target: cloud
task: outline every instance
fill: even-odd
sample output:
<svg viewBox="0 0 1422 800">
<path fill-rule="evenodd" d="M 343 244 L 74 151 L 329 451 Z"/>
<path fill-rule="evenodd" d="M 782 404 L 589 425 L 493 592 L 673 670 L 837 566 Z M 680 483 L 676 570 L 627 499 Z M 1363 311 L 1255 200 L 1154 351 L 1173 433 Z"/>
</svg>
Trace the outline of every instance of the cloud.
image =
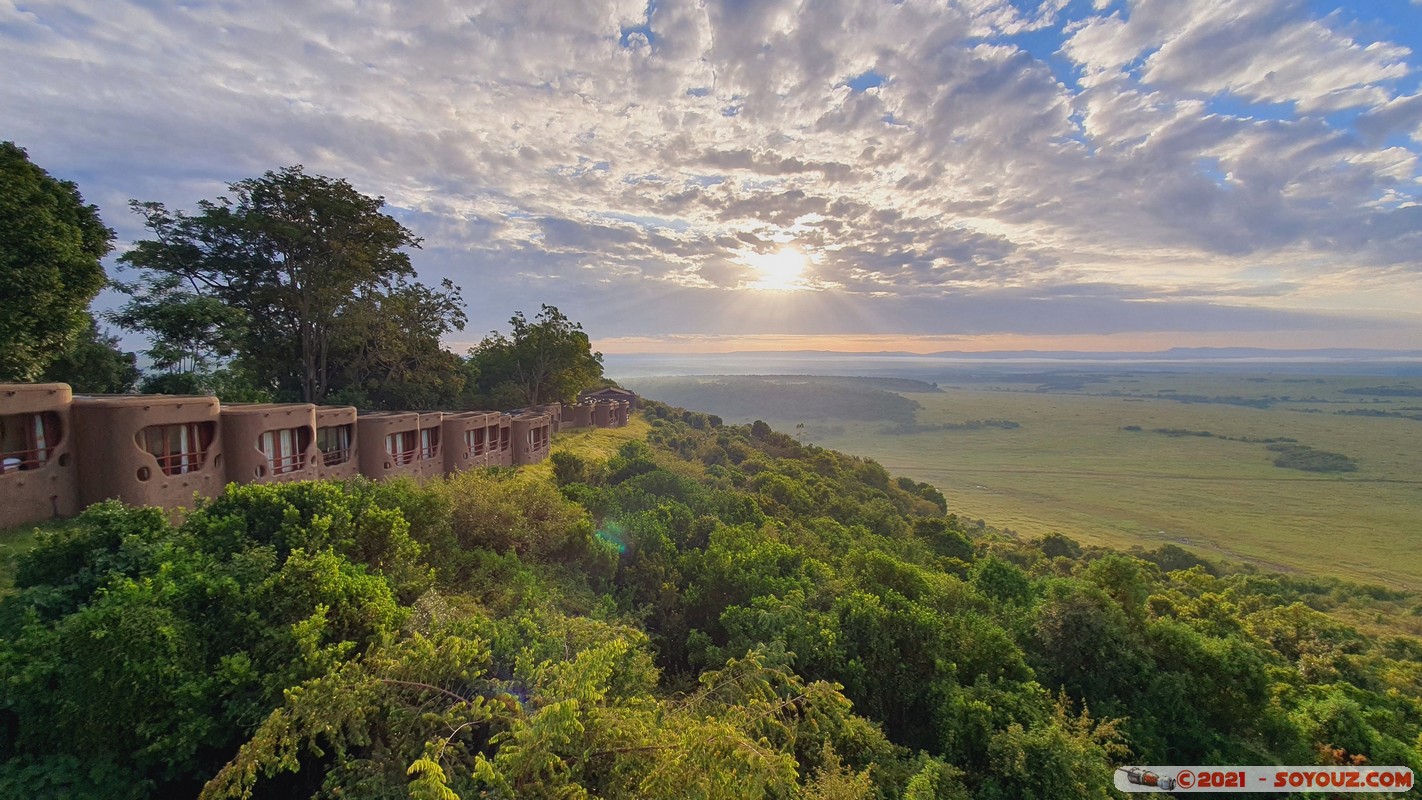
<svg viewBox="0 0 1422 800">
<path fill-rule="evenodd" d="M 1204 95 L 1228 92 L 1254 102 L 1294 102 L 1304 112 L 1321 112 L 1378 104 L 1392 96 L 1383 84 L 1410 74 L 1407 47 L 1385 42 L 1361 43 L 1330 26 L 1330 20 L 1309 19 L 1302 0 L 1260 0 L 1248 3 L 1226 3 L 1213 0 L 1134 0 L 1126 17 L 1118 13 L 1081 22 L 1062 50 L 1089 71 L 1109 71 L 1133 68 L 1145 84 Z"/>
<path fill-rule="evenodd" d="M 1422 143 L 1422 93 L 1397 97 L 1370 109 L 1357 119 L 1356 126 L 1358 133 L 1364 136 L 1370 145 L 1375 147 L 1393 133 L 1406 133 L 1416 142 Z"/>
<path fill-rule="evenodd" d="M 495 0 L 475 6 L 437 0 L 359 3 L 195 0 L 173 8 L 120 0 L 100 4 L 37 0 L 19 6 L 0 1 L 0 102 L 6 129 L 43 166 L 78 183 L 127 242 L 143 234 L 123 204 L 133 197 L 184 207 L 222 192 L 224 183 L 296 162 L 387 198 L 393 211 L 426 240 L 413 259 L 425 278 L 450 277 L 465 288 L 476 330 L 545 301 L 576 308 L 605 336 L 743 330 L 932 331 L 1009 325 L 1041 332 L 1183 324 L 1185 316 L 1222 328 L 1286 321 L 1264 304 L 1404 310 L 1422 302 L 1417 282 L 1419 106 L 1413 54 L 1400 45 L 1366 38 L 1292 0 L 1233 3 L 1149 0 L 1086 9 L 1055 0 L 1026 11 L 1005 0 L 880 3 L 816 0 L 535 3 Z M 751 295 L 745 255 L 793 244 L 812 255 L 808 291 L 785 297 Z M 1286 322 L 1323 325 L 1335 317 L 1294 311 Z M 1060 55 L 1029 44 L 1055 35 Z"/>
</svg>

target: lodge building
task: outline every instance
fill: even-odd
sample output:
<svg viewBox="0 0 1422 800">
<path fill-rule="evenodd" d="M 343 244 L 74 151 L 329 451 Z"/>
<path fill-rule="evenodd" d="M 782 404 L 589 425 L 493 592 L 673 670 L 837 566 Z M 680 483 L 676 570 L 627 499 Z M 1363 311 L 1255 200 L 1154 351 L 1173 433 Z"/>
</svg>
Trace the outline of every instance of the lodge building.
<svg viewBox="0 0 1422 800">
<path fill-rule="evenodd" d="M 554 432 L 589 427 L 625 426 L 636 396 L 592 397 L 566 407 L 556 403 L 508 412 L 360 411 L 352 407 L 298 403 L 226 404 L 211 396 L 129 395 L 74 395 L 66 384 L 0 384 L 0 529 L 73 515 L 91 504 L 114 498 L 129 504 L 177 508 L 191 507 L 196 499 L 218 496 L 227 483 L 271 483 L 364 476 L 376 480 L 399 477 L 426 479 L 471 468 L 535 464 L 548 457 Z"/>
</svg>

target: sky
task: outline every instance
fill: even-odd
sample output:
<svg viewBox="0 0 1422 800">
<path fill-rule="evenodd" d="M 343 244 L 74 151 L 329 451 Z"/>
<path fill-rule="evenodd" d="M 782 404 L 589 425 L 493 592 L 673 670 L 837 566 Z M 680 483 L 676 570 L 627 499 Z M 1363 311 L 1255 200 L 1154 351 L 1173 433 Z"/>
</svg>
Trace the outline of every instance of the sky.
<svg viewBox="0 0 1422 800">
<path fill-rule="evenodd" d="M 378 196 L 424 243 L 411 257 L 422 281 L 455 280 L 469 305 L 470 326 L 447 343 L 461 351 L 514 313 L 552 304 L 583 324 L 603 352 L 705 352 L 763 349 L 943 351 L 997 349 L 1153 350 L 1173 346 L 1422 348 L 1422 0 L 1087 0 L 922 2 L 918 0 L 458 1 L 408 0 L 0 0 L 0 139 L 16 141 L 50 174 L 74 181 L 119 235 L 119 252 L 145 233 L 128 200 L 158 200 L 177 210 L 222 195 L 229 183 L 295 163 Z"/>
</svg>

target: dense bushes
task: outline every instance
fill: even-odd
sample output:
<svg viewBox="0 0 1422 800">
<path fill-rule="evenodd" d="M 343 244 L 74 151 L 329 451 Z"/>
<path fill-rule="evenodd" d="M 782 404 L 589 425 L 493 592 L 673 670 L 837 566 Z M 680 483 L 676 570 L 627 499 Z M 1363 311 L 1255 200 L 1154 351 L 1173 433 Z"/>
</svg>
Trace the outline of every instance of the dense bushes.
<svg viewBox="0 0 1422 800">
<path fill-rule="evenodd" d="M 1313 624 L 1297 636 L 1283 636 L 1277 617 L 1301 599 L 1327 606 L 1343 591 L 1366 599 L 1367 590 L 1245 574 L 1214 578 L 1217 568 L 1172 545 L 1136 558 L 1081 546 L 1058 533 L 1033 543 L 971 534 L 936 504 L 924 504 L 913 481 L 890 481 L 878 465 L 796 443 L 760 426 L 697 433 L 668 415 L 648 438 L 662 454 L 695 454 L 715 483 L 752 496 L 773 524 L 741 535 L 735 549 L 758 554 L 747 576 L 771 570 L 755 589 L 730 589 L 701 553 L 663 554 L 661 570 L 678 576 L 685 590 L 662 598 L 681 610 L 647 618 L 665 670 L 673 675 L 750 646 L 784 646 L 802 675 L 836 680 L 861 712 L 882 723 L 893 740 L 946 758 L 969 772 L 968 785 L 978 793 L 1037 791 L 995 772 L 987 742 L 1018 725 L 1029 734 L 1054 718 L 1054 693 L 1063 689 L 1069 708 L 1120 721 L 1110 726 L 1135 759 L 1163 763 L 1219 761 L 1226 763 L 1310 762 L 1350 746 L 1331 741 L 1301 698 L 1341 680 L 1359 692 L 1372 733 L 1351 738 L 1410 765 L 1418 756 L 1391 743 L 1415 741 L 1420 721 L 1415 671 L 1355 631 L 1314 611 L 1332 627 Z M 1300 651 L 1295 641 L 1321 641 L 1338 641 L 1321 652 Z M 683 627 L 659 630 L 660 618 L 676 619 Z M 634 565 L 619 572 L 622 581 L 636 575 Z"/>
<path fill-rule="evenodd" d="M 175 529 L 159 513 L 104 504 L 87 511 L 76 528 L 41 546 L 21 567 L 17 594 L 6 599 L 0 645 L 0 682 L 3 686 L 0 795 L 35 796 L 20 790 L 34 769 L 62 772 L 67 760 L 107 765 L 116 783 L 191 794 L 229 758 L 251 726 L 280 701 L 284 688 L 323 674 L 399 628 L 406 615 L 390 579 L 337 551 L 357 539 L 329 535 L 339 528 L 327 516 L 302 525 L 299 507 L 312 498 L 308 488 L 280 515 L 253 514 L 250 536 L 241 532 L 240 506 L 268 513 L 278 492 L 242 490 Z M 86 786 L 84 770 L 53 779 L 58 796 Z M 397 535 L 377 559 L 396 553 L 407 559 L 419 551 Z M 370 528 L 395 520 L 397 532 L 406 525 L 398 512 Z M 398 573 L 418 572 L 414 563 L 401 563 Z M 66 559 L 75 569 L 65 577 L 58 568 Z"/>
<path fill-rule="evenodd" d="M 1270 444 L 1267 449 L 1280 454 L 1273 460 L 1275 466 L 1286 468 L 1317 472 L 1349 472 L 1358 470 L 1356 460 L 1342 454 L 1319 450 L 1305 445 L 1289 444 Z"/>
<path fill-rule="evenodd" d="M 509 470 L 474 471 L 421 487 L 405 482 L 233 487 L 174 527 L 157 511 L 102 504 L 43 542 L 18 564 L 16 590 L 0 607 L 0 796 L 121 798 L 149 796 L 264 797 L 674 797 L 933 798 L 1106 797 L 1117 763 L 1381 763 L 1422 767 L 1415 748 L 1422 725 L 1422 647 L 1407 639 L 1372 639 L 1323 612 L 1342 602 L 1408 602 L 1406 595 L 1295 576 L 1229 574 L 1172 545 L 1135 557 L 1083 546 L 1058 533 L 1030 543 L 960 522 L 933 487 L 892 477 L 878 464 L 799 443 L 764 426 L 734 427 L 653 405 L 653 433 L 604 459 L 558 452 L 551 480 Z"/>
</svg>

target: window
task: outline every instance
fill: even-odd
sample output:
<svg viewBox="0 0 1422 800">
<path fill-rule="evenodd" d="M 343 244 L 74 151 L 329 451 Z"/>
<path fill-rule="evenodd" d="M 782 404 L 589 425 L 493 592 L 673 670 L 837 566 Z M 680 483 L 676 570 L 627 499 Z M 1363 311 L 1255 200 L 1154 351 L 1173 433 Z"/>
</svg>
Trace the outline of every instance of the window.
<svg viewBox="0 0 1422 800">
<path fill-rule="evenodd" d="M 0 417 L 0 472 L 38 469 L 47 463 L 61 439 L 60 418 L 54 411 L 32 414 L 22 414 Z"/>
<path fill-rule="evenodd" d="M 433 459 L 439 457 L 440 432 L 440 428 L 427 428 L 419 430 L 420 438 L 420 458 L 423 460 Z"/>
<path fill-rule="evenodd" d="M 212 441 L 215 425 L 211 422 L 191 422 L 178 424 L 148 426 L 135 435 L 139 448 L 155 457 L 162 472 L 167 475 L 180 475 L 202 470 L 206 454 Z"/>
<path fill-rule="evenodd" d="M 351 457 L 353 430 L 353 424 L 320 427 L 317 432 L 317 445 L 322 453 L 322 462 L 324 466 L 334 466 L 348 462 Z"/>
<path fill-rule="evenodd" d="M 385 437 L 385 449 L 396 465 L 405 465 L 413 462 L 418 448 L 418 439 L 416 430 L 408 430 L 390 434 Z"/>
<path fill-rule="evenodd" d="M 484 454 L 486 445 L 486 428 L 481 426 L 476 428 L 466 430 L 465 435 L 465 439 L 466 449 L 474 456 L 479 456 Z"/>
<path fill-rule="evenodd" d="M 510 427 L 505 427 L 501 426 L 499 430 L 500 432 L 500 451 L 506 451 L 510 450 L 511 440 L 511 431 Z"/>
<path fill-rule="evenodd" d="M 310 442 L 310 429 L 305 427 L 263 432 L 258 439 L 258 448 L 266 457 L 272 474 L 286 474 L 303 469 L 306 465 L 306 455 Z"/>
</svg>

